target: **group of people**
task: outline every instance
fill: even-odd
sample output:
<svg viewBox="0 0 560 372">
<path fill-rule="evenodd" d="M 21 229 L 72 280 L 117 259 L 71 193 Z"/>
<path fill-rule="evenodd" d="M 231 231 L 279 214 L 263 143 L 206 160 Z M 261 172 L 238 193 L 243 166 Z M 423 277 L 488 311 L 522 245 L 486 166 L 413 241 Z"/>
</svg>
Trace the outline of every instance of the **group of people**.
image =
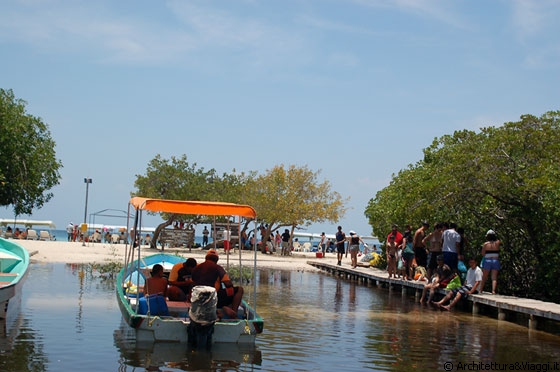
<svg viewBox="0 0 560 372">
<path fill-rule="evenodd" d="M 199 285 L 213 287 L 216 289 L 218 314 L 219 317 L 237 318 L 237 313 L 243 297 L 243 287 L 234 285 L 223 267 L 217 264 L 219 257 L 218 252 L 213 249 L 209 249 L 205 257 L 205 261 L 198 264 L 195 258 L 189 258 L 185 261 L 174 265 L 169 275 L 169 278 L 165 278 L 163 266 L 158 264 L 154 265 L 151 272 L 151 277 L 146 279 L 144 291 L 145 295 L 160 294 L 172 301 L 189 301 L 192 288 Z"/>
<path fill-rule="evenodd" d="M 465 298 L 474 293 L 482 293 L 487 279 L 491 275 L 492 285 L 492 294 L 496 294 L 498 273 L 501 268 L 499 257 L 501 243 L 493 229 L 486 233 L 486 241 L 483 245 L 481 253 L 483 260 L 480 268 L 476 259 L 472 257 L 467 260 L 469 268 L 464 265 L 463 259 L 466 243 L 464 232 L 453 223 L 436 223 L 432 232 L 426 233 L 429 226 L 428 222 L 423 222 L 421 227 L 412 233 L 411 225 L 407 225 L 403 234 L 399 231 L 397 225 L 393 225 L 391 231 L 387 236 L 386 250 L 388 278 L 402 278 L 406 280 L 422 280 L 426 282 L 420 301 L 431 303 L 436 288 L 445 288 L 455 276 L 459 276 L 461 283 L 459 287 L 452 290 L 442 299 L 434 304 L 440 308 L 448 310 L 456 304 L 461 298 Z M 449 305 L 445 305 L 446 301 L 450 301 Z M 426 295 L 429 290 L 429 294 L 426 300 Z"/>
</svg>

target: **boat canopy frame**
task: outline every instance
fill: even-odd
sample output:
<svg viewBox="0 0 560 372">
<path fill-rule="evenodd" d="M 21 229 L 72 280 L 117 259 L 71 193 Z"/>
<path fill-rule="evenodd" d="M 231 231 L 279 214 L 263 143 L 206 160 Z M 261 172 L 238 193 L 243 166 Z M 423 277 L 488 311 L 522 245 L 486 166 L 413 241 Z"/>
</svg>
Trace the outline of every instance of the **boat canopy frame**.
<svg viewBox="0 0 560 372">
<path fill-rule="evenodd" d="M 127 231 L 131 231 L 131 227 L 136 232 L 141 234 L 142 218 L 142 211 L 146 211 L 158 213 L 169 213 L 187 215 L 228 216 L 238 216 L 253 220 L 254 224 L 254 237 L 257 233 L 257 214 L 254 208 L 248 205 L 238 204 L 226 202 L 177 200 L 149 198 L 136 196 L 131 198 L 129 202 L 129 216 L 134 215 L 133 228 L 127 221 Z M 130 250 L 128 246 L 128 240 L 125 249 L 125 266 L 129 266 L 127 262 L 132 262 L 134 249 L 138 249 L 137 258 L 139 263 L 141 259 L 141 243 L 134 247 L 135 235 L 130 240 Z M 253 247 L 253 301 L 253 308 L 256 314 L 257 309 L 256 292 L 257 250 L 256 238 Z M 242 250 L 241 241 L 239 236 L 238 242 L 240 282 L 243 276 L 242 273 Z M 229 254 L 227 254 L 227 263 L 226 267 L 229 271 Z M 137 212 L 133 214 L 130 211 L 131 206 Z M 239 231 L 241 231 L 241 219 L 239 219 Z"/>
</svg>

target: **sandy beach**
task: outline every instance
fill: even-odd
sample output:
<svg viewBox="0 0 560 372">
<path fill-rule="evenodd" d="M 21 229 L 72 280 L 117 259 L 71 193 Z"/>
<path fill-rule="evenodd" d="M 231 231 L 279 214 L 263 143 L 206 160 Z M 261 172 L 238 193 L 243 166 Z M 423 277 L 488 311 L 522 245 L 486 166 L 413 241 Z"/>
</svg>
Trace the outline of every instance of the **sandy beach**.
<svg viewBox="0 0 560 372">
<path fill-rule="evenodd" d="M 97 263 L 124 262 L 125 244 L 88 243 L 84 246 L 79 242 L 51 241 L 23 240 L 15 240 L 28 250 L 32 262 L 43 263 Z M 318 270 L 305 262 L 312 259 L 317 259 L 314 252 L 295 252 L 290 256 L 263 254 L 257 251 L 257 267 L 262 268 L 270 268 L 287 270 L 312 271 Z M 175 248 L 165 248 L 165 253 L 181 255 L 186 258 L 193 257 L 199 262 L 203 262 L 206 251 L 201 249 Z M 242 251 L 242 265 L 253 265 L 254 252 Z M 152 249 L 147 246 L 142 246 L 141 255 L 145 256 L 163 252 L 160 250 Z M 236 266 L 239 262 L 239 251 L 236 250 L 229 255 L 230 264 Z M 219 264 L 226 267 L 227 257 L 223 249 L 219 249 L 220 259 Z M 329 262 L 336 263 L 336 253 L 327 253 L 324 259 Z M 342 262 L 350 264 L 349 257 Z"/>
</svg>

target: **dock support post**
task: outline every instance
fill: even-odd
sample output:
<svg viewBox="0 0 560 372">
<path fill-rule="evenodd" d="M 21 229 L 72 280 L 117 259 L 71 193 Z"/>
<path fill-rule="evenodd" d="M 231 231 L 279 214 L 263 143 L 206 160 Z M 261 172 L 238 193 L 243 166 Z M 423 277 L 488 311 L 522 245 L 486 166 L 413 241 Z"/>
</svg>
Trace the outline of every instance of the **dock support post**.
<svg viewBox="0 0 560 372">
<path fill-rule="evenodd" d="M 419 289 L 416 289 L 415 292 L 415 302 L 420 298 L 421 292 Z"/>
<path fill-rule="evenodd" d="M 401 292 L 402 296 L 405 296 L 407 292 L 407 289 L 405 285 L 402 285 L 401 288 Z"/>
<path fill-rule="evenodd" d="M 473 302 L 472 305 L 472 313 L 473 315 L 477 315 L 479 312 L 479 304 L 477 302 Z"/>
<path fill-rule="evenodd" d="M 500 308 L 498 308 L 498 320 L 504 320 L 506 319 L 506 315 L 504 311 Z"/>
<path fill-rule="evenodd" d="M 536 329 L 537 325 L 537 321 L 536 317 L 532 314 L 529 315 L 528 328 L 533 330 Z"/>
</svg>

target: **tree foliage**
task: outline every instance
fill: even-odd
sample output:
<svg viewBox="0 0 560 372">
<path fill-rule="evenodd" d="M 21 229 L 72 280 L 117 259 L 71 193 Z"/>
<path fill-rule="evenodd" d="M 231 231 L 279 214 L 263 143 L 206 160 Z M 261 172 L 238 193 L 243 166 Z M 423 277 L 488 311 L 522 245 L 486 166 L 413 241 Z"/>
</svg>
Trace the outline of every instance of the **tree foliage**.
<svg viewBox="0 0 560 372">
<path fill-rule="evenodd" d="M 282 165 L 277 165 L 265 173 L 249 180 L 243 194 L 244 202 L 254 207 L 257 212 L 258 219 L 267 225 L 264 239 L 266 240 L 272 231 L 284 227 L 298 228 L 308 226 L 313 223 L 320 223 L 326 221 L 337 222 L 346 212 L 345 201 L 338 192 L 332 191 L 330 183 L 326 180 L 319 182 L 319 172 L 314 172 L 305 167 L 297 167 L 292 165 L 287 168 Z"/>
<path fill-rule="evenodd" d="M 465 229 L 469 244 L 466 251 L 468 255 L 480 257 L 480 249 L 488 229 L 495 229 L 504 245 L 500 255 L 502 267 L 499 277 L 499 289 L 503 293 L 560 301 L 560 288 L 555 284 L 560 274 L 560 215 L 560 111 L 546 113 L 540 117 L 525 115 L 517 122 L 509 122 L 500 127 L 486 127 L 477 133 L 465 130 L 436 139 L 424 152 L 424 159 L 393 176 L 390 185 L 379 192 L 369 203 L 365 212 L 375 233 L 383 239 L 393 223 L 418 225 L 422 220 L 437 221 L 453 221 Z"/>
<path fill-rule="evenodd" d="M 0 206 L 12 206 L 15 215 L 31 214 L 34 208 L 40 208 L 52 198 L 53 194 L 49 190 L 59 184 L 60 177 L 59 170 L 62 166 L 61 162 L 56 159 L 55 144 L 47 125 L 41 119 L 26 112 L 26 102 L 16 98 L 12 90 L 0 89 Z"/>
<path fill-rule="evenodd" d="M 197 167 L 196 163 L 190 164 L 185 154 L 179 158 L 164 159 L 158 155 L 149 162 L 145 175 L 137 175 L 135 183 L 136 190 L 131 195 L 156 198 L 183 200 L 204 200 L 230 202 L 251 205 L 257 212 L 258 220 L 268 225 L 267 238 L 271 231 L 283 227 L 304 227 L 316 222 L 337 221 L 345 212 L 345 202 L 337 192 L 332 191 L 329 181 L 318 182 L 319 172 L 313 172 L 306 167 L 298 168 L 292 165 L 286 169 L 283 165 L 275 167 L 262 175 L 252 172 L 239 174 L 234 171 L 220 175 L 213 169 L 207 170 Z M 160 230 L 180 219 L 190 225 L 206 221 L 203 216 L 182 216 L 161 214 L 165 221 L 156 228 L 152 245 L 156 243 Z M 246 230 L 247 222 L 242 230 Z"/>
<path fill-rule="evenodd" d="M 145 175 L 136 175 L 135 185 L 136 189 L 131 195 L 152 198 L 180 200 L 200 200 L 230 202 L 239 202 L 240 189 L 244 186 L 247 178 L 252 176 L 243 173 L 239 174 L 234 173 L 220 175 L 213 169 L 206 170 L 202 167 L 198 167 L 196 163 L 189 163 L 186 155 L 164 159 L 158 154 L 149 163 Z M 151 243 L 154 247 L 161 230 L 175 221 L 182 221 L 189 225 L 208 221 L 208 216 L 197 216 L 177 215 L 166 213 L 161 213 L 164 222 L 157 227 Z"/>
</svg>

